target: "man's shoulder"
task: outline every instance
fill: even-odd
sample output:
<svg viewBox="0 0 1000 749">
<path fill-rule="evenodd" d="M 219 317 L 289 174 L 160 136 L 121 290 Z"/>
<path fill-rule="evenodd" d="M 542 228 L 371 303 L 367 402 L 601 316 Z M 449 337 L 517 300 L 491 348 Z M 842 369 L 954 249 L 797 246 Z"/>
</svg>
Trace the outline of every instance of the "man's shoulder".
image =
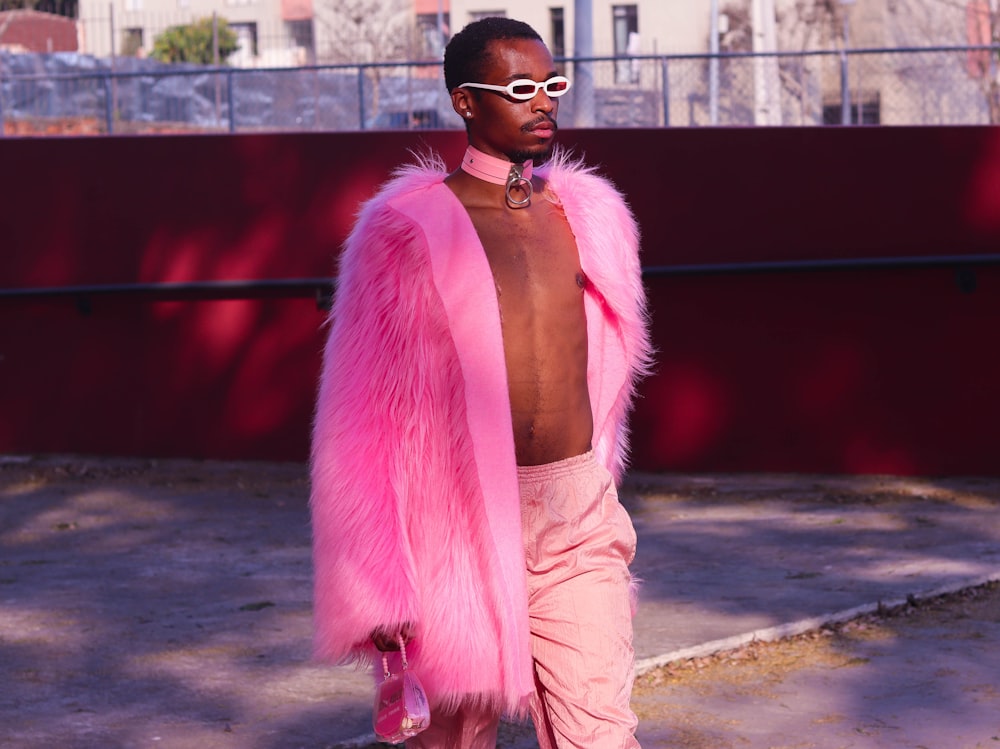
<svg viewBox="0 0 1000 749">
<path fill-rule="evenodd" d="M 638 253 L 639 232 L 635 217 L 627 201 L 610 179 L 598 173 L 596 168 L 560 153 L 546 167 L 547 188 L 562 206 L 567 219 L 576 235 L 581 251 L 597 263 L 601 262 L 617 267 Z"/>
<path fill-rule="evenodd" d="M 381 185 L 376 194 L 362 204 L 355 224 L 345 244 L 341 264 L 362 267 L 386 267 L 398 265 L 423 247 L 425 217 L 434 211 L 440 211 L 443 203 L 433 191 L 439 189 L 448 189 L 443 183 L 445 171 L 423 163 L 398 168 L 391 178 Z"/>
<path fill-rule="evenodd" d="M 540 173 L 546 180 L 550 189 L 557 195 L 561 202 L 579 203 L 596 202 L 598 205 L 612 203 L 624 204 L 624 198 L 610 179 L 599 172 L 598 169 L 565 152 L 556 152 Z"/>
<path fill-rule="evenodd" d="M 389 180 L 383 183 L 376 195 L 367 203 L 371 206 L 389 206 L 410 200 L 416 195 L 442 184 L 447 174 L 442 163 L 436 160 L 432 161 L 423 160 L 417 163 L 401 166 L 395 170 Z"/>
</svg>

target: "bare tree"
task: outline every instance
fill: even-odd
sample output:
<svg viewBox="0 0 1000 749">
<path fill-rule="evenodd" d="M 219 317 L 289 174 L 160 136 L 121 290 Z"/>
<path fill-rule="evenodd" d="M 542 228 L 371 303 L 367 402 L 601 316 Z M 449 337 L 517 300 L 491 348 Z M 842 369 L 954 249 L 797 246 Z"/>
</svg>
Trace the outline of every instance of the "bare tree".
<svg viewBox="0 0 1000 749">
<path fill-rule="evenodd" d="M 317 61 L 323 63 L 346 64 L 366 64 L 409 61 L 419 58 L 422 38 L 418 35 L 411 0 L 318 0 L 315 10 L 315 23 L 317 31 Z M 387 72 L 385 68 L 370 65 L 365 71 L 371 93 L 370 103 L 374 112 L 380 110 L 381 83 Z"/>
<path fill-rule="evenodd" d="M 868 11 L 867 34 L 870 39 L 875 32 L 879 45 L 891 48 L 941 45 L 1000 46 L 1000 0 L 857 0 L 856 11 Z M 784 51 L 803 51 L 819 49 L 836 49 L 845 45 L 845 15 L 850 7 L 839 0 L 778 0 L 777 21 L 779 48 Z M 780 63 L 779 74 L 785 96 L 798 103 L 803 120 L 815 120 L 817 116 L 817 63 L 805 58 L 786 58 Z M 988 50 L 970 50 L 964 61 L 965 71 L 979 88 L 991 123 L 1000 124 L 1000 67 L 997 54 Z M 945 73 L 939 63 L 911 64 L 894 68 L 890 74 L 900 80 L 909 77 L 928 100 L 944 101 L 956 94 L 950 67 Z M 751 47 L 750 0 L 731 0 L 724 9 L 729 18 L 729 31 L 722 37 L 722 49 L 730 51 L 748 51 Z M 852 32 L 851 47 L 856 46 L 857 36 Z"/>
<path fill-rule="evenodd" d="M 971 46 L 986 46 L 1000 44 L 1000 9 L 996 0 L 966 0 L 962 2 L 955 0 L 898 0 L 902 5 L 912 6 L 913 10 L 926 10 L 928 5 L 935 6 L 938 11 L 944 10 L 949 12 L 936 14 L 939 19 L 943 14 L 949 21 L 953 43 L 964 44 Z M 989 50 L 969 50 L 966 59 L 966 73 L 976 81 L 986 103 L 990 124 L 1000 124 L 1000 71 L 996 52 Z M 928 36 L 932 43 L 941 43 L 932 36 Z"/>
<path fill-rule="evenodd" d="M 886 0 L 887 9 L 898 21 L 891 26 L 890 46 L 956 45 L 985 46 L 1000 44 L 1000 11 L 996 0 Z M 988 50 L 969 50 L 964 61 L 966 72 L 976 83 L 985 103 L 990 123 L 1000 124 L 1000 82 L 998 76 L 997 55 Z"/>
<path fill-rule="evenodd" d="M 841 40 L 841 30 L 845 11 L 839 0 L 787 0 L 778 3 L 776 8 L 779 45 L 780 50 L 801 51 L 827 45 L 832 46 Z M 723 11 L 729 20 L 729 29 L 722 39 L 722 48 L 729 51 L 749 51 L 752 45 L 751 38 L 752 34 L 750 0 L 733 0 L 724 7 Z"/>
<path fill-rule="evenodd" d="M 832 46 L 845 43 L 842 32 L 844 19 L 847 9 L 839 0 L 796 0 L 779 11 L 779 28 L 789 49 L 805 50 L 819 46 Z"/>
<path fill-rule="evenodd" d="M 320 61 L 330 63 L 375 63 L 409 60 L 416 53 L 415 28 L 412 3 L 407 0 L 327 0 L 316 3 L 316 19 L 322 46 L 317 50 Z"/>
<path fill-rule="evenodd" d="M 797 0 L 783 6 L 779 11 L 778 25 L 781 48 L 785 50 L 803 51 L 819 48 L 847 47 L 847 41 L 843 32 L 846 7 L 837 0 Z M 809 66 L 810 60 L 804 57 L 785 59 L 778 70 L 783 88 L 798 105 L 799 115 L 804 121 L 815 121 L 821 114 L 822 100 L 811 94 L 810 81 L 814 79 L 815 73 Z"/>
<path fill-rule="evenodd" d="M 752 48 L 752 27 L 750 7 L 750 0 L 738 0 L 734 2 L 729 2 L 722 8 L 722 12 L 726 17 L 728 22 L 726 32 L 720 37 L 720 49 L 725 52 L 749 52 Z"/>
<path fill-rule="evenodd" d="M 843 43 L 842 31 L 845 8 L 838 0 L 786 0 L 777 4 L 776 21 L 779 51 L 801 51 L 820 48 L 833 48 Z M 782 88 L 786 95 L 798 103 L 799 117 L 804 121 L 814 121 L 818 116 L 816 97 L 809 84 L 812 75 L 806 57 L 782 58 L 778 66 L 778 73 Z M 728 17 L 728 30 L 721 40 L 721 50 L 731 52 L 747 52 L 752 50 L 752 25 L 751 0 L 734 0 L 723 7 L 723 11 Z"/>
</svg>

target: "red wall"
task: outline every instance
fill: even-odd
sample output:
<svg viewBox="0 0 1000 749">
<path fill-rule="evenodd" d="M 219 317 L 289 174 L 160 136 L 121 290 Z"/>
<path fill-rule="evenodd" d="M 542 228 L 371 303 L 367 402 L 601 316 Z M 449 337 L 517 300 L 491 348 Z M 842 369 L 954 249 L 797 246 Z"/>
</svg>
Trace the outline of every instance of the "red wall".
<svg viewBox="0 0 1000 749">
<path fill-rule="evenodd" d="M 659 372 L 645 383 L 634 421 L 634 464 L 645 470 L 872 472 L 999 475 L 1000 351 L 994 344 L 1000 318 L 1000 266 L 975 265 L 975 291 L 960 290 L 955 266 L 649 276 Z M 283 279 L 327 276 L 359 202 L 415 147 L 435 147 L 454 165 L 464 148 L 461 132 L 0 140 L 0 289 L 232 279 Z M 996 254 L 1000 235 L 1000 131 L 987 128 L 804 129 L 567 131 L 560 136 L 615 180 L 631 201 L 644 231 L 644 263 L 651 267 L 771 261 Z M 264 295 L 250 299 L 152 299 L 138 295 L 94 296 L 81 308 L 74 298 L 0 299 L 0 453 L 55 452 L 301 460 L 307 455 L 309 422 L 322 338 L 322 314 L 311 299 Z"/>
</svg>

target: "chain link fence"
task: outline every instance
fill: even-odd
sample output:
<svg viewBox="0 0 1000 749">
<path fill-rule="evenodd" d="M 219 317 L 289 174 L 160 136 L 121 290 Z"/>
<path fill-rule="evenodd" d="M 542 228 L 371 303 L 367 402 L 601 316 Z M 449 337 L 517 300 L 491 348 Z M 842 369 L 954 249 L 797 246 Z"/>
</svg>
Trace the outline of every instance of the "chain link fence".
<svg viewBox="0 0 1000 749">
<path fill-rule="evenodd" d="M 997 121 L 997 60 L 1000 47 L 936 47 L 900 49 L 866 49 L 776 54 L 670 55 L 558 60 L 559 67 L 576 82 L 592 80 L 592 85 L 580 85 L 560 102 L 560 123 L 566 126 L 626 127 L 862 124 L 867 125 L 942 125 L 983 124 Z M 0 54 L 0 120 L 7 135 L 196 132 L 305 131 L 462 127 L 450 104 L 438 63 L 397 63 L 269 68 L 208 67 L 131 58 L 99 58 L 71 53 L 39 54 Z"/>
</svg>

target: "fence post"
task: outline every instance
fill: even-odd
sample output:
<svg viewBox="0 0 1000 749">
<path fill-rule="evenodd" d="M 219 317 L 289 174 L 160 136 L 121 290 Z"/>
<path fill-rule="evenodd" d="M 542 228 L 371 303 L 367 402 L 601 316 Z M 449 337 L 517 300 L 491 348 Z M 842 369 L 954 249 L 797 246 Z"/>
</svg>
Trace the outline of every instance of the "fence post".
<svg viewBox="0 0 1000 749">
<path fill-rule="evenodd" d="M 359 113 L 359 126 L 361 130 L 365 130 L 365 108 L 364 85 L 364 68 L 360 65 L 358 68 L 358 91 Z"/>
<path fill-rule="evenodd" d="M 234 88 L 233 84 L 234 70 L 231 68 L 227 70 L 227 88 L 228 110 L 228 117 L 229 131 L 231 134 L 236 132 L 235 119 L 235 113 Z"/>
<path fill-rule="evenodd" d="M 113 132 L 113 114 L 117 109 L 117 87 L 116 66 L 116 46 L 115 37 L 116 33 L 115 26 L 114 4 L 110 2 L 109 7 L 110 41 L 110 57 L 111 81 L 110 93 L 106 90 L 106 96 L 110 99 L 107 117 L 107 131 L 109 135 Z"/>
<path fill-rule="evenodd" d="M 709 102 L 710 124 L 714 126 L 718 124 L 719 100 L 719 40 L 720 36 L 719 29 L 719 5 L 718 0 L 711 0 L 710 15 L 710 41 L 709 50 L 711 56 L 709 62 Z"/>
<path fill-rule="evenodd" d="M 592 59 L 581 62 L 579 58 L 593 58 L 593 9 L 592 0 L 576 0 L 574 12 L 574 43 L 575 49 L 573 66 L 574 84 L 574 127 L 594 127 L 596 122 L 596 110 L 593 65 Z"/>
<path fill-rule="evenodd" d="M 841 93 L 842 104 L 841 115 L 841 125 L 850 125 L 852 120 L 851 113 L 851 106 L 849 82 L 849 73 L 848 58 L 846 50 L 841 50 L 840 59 Z"/>
<path fill-rule="evenodd" d="M 667 128 L 670 124 L 670 90 L 669 77 L 668 58 L 662 56 L 661 61 L 662 89 L 663 105 L 663 126 Z"/>
<path fill-rule="evenodd" d="M 114 105 L 112 99 L 112 88 L 111 73 L 106 72 L 102 77 L 105 95 L 105 108 L 106 130 L 107 135 L 113 134 L 113 117 Z"/>
<path fill-rule="evenodd" d="M 212 36 L 213 58 L 213 66 L 216 72 L 213 75 L 215 102 L 215 123 L 217 127 L 220 123 L 220 115 L 221 105 L 220 101 L 221 95 L 218 78 L 218 70 L 220 66 L 218 34 L 218 16 L 217 12 L 213 11 L 212 16 Z"/>
</svg>

